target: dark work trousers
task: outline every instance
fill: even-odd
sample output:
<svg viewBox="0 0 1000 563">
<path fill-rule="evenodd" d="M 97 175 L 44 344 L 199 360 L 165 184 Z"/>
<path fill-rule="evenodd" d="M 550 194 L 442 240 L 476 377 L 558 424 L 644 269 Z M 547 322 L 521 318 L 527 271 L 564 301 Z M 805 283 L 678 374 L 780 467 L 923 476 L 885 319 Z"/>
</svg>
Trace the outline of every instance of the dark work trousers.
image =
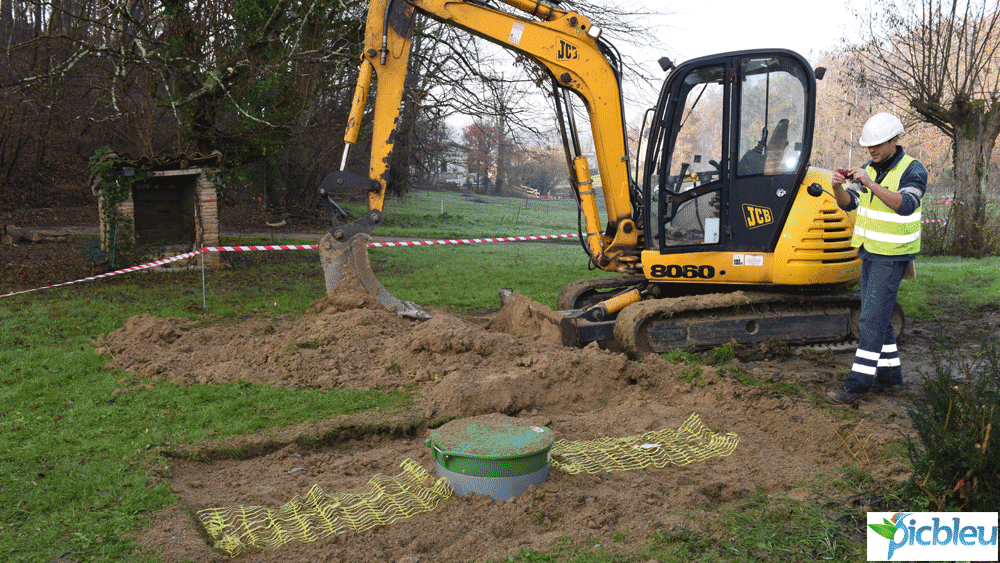
<svg viewBox="0 0 1000 563">
<path fill-rule="evenodd" d="M 862 302 L 859 322 L 860 338 L 853 366 L 844 383 L 844 389 L 851 393 L 864 393 L 869 391 L 876 380 L 880 383 L 890 385 L 903 384 L 903 379 L 895 333 L 891 320 L 896 303 L 899 285 L 909 265 L 909 261 L 875 260 L 865 259 L 862 263 L 860 283 Z"/>
</svg>

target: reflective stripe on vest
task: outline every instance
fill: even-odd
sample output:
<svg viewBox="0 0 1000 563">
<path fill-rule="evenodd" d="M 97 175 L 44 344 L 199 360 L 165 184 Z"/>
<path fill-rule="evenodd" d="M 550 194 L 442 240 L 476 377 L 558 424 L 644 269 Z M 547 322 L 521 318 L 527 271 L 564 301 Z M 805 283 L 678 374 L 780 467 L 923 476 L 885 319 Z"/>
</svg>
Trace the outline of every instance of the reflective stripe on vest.
<svg viewBox="0 0 1000 563">
<path fill-rule="evenodd" d="M 851 245 L 858 248 L 863 244 L 866 249 L 872 253 L 884 255 L 904 255 L 917 253 L 920 249 L 921 219 L 921 205 L 909 216 L 901 216 L 886 205 L 869 191 L 860 195 Z M 884 188 L 897 193 L 902 176 L 907 168 L 915 159 L 905 154 L 880 182 Z M 871 178 L 875 178 L 877 173 L 872 166 L 867 166 L 866 171 Z"/>
</svg>

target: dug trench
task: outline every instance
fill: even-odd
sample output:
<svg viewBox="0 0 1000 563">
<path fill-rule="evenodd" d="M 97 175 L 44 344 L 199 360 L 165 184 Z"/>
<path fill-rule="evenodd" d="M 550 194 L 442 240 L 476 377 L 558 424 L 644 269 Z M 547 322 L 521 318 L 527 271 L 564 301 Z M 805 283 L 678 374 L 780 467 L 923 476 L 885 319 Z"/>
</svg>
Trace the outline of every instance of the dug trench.
<svg viewBox="0 0 1000 563">
<path fill-rule="evenodd" d="M 398 412 L 374 412 L 309 423 L 265 434 L 222 438 L 171 450 L 167 478 L 180 501 L 156 514 L 135 534 L 140 545 L 166 562 L 230 560 L 229 554 L 215 548 L 196 515 L 205 509 L 242 506 L 278 508 L 317 485 L 328 493 L 358 491 L 376 474 L 397 475 L 404 460 L 413 459 L 433 475 L 436 461 L 424 442 L 434 428 L 449 420 L 500 412 L 523 424 L 547 426 L 558 439 L 577 440 L 630 436 L 678 426 L 694 413 L 716 433 L 735 432 L 740 441 L 733 454 L 688 464 L 600 474 L 567 474 L 553 469 L 547 481 L 504 503 L 476 494 L 446 498 L 433 510 L 360 533 L 349 531 L 310 542 L 290 542 L 273 549 L 250 550 L 237 558 L 246 562 L 385 561 L 405 563 L 502 560 L 527 548 L 545 552 L 567 545 L 627 554 L 655 532 L 716 533 L 720 509 L 754 498 L 782 497 L 819 505 L 863 509 L 870 499 L 829 486 L 848 464 L 859 465 L 881 482 L 900 482 L 911 475 L 897 443 L 912 432 L 906 411 L 917 385 L 903 396 L 871 395 L 852 408 L 826 406 L 817 398 L 846 375 L 853 353 L 776 347 L 751 349 L 718 365 L 676 363 L 655 355 L 635 359 L 591 345 L 578 350 L 557 345 L 526 310 L 487 318 L 460 316 L 437 310 L 426 322 L 402 318 L 384 310 L 360 291 L 319 299 L 300 318 L 251 318 L 237 322 L 188 321 L 145 315 L 129 319 L 122 327 L 96 339 L 96 351 L 109 357 L 107 367 L 135 374 L 122 380 L 120 392 L 143 393 L 148 380 L 185 385 L 244 381 L 290 388 L 407 390 L 416 398 L 413 408 Z M 913 380 L 930 367 L 930 341 L 942 327 L 912 322 L 900 348 Z M 845 537 L 863 542 L 862 524 L 842 526 Z"/>
</svg>

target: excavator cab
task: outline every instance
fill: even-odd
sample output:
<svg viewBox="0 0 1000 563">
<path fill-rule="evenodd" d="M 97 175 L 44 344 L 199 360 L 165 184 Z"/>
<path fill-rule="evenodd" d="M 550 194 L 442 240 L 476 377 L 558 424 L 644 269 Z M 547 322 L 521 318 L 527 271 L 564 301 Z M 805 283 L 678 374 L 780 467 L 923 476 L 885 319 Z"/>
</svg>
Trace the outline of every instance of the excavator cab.
<svg viewBox="0 0 1000 563">
<path fill-rule="evenodd" d="M 774 271 L 789 264 L 775 260 L 775 252 L 791 252 L 790 248 L 779 249 L 783 240 L 793 241 L 800 250 L 813 235 L 801 221 L 824 207 L 831 217 L 846 220 L 848 216 L 830 206 L 831 200 L 807 195 L 803 182 L 807 175 L 815 115 L 816 80 L 813 69 L 799 54 L 785 50 L 759 50 L 720 54 L 688 61 L 675 69 L 664 84 L 651 127 L 642 174 L 645 214 L 645 245 L 642 258 L 647 280 L 661 282 L 803 285 L 801 279 L 793 279 Z M 844 222 L 840 240 L 812 240 L 809 244 L 829 242 L 831 247 L 818 249 L 832 259 L 829 270 L 842 270 L 842 263 L 856 261 L 849 244 L 850 225 Z M 836 285 L 849 281 L 855 273 L 845 270 L 842 274 L 815 278 L 818 285 Z"/>
</svg>

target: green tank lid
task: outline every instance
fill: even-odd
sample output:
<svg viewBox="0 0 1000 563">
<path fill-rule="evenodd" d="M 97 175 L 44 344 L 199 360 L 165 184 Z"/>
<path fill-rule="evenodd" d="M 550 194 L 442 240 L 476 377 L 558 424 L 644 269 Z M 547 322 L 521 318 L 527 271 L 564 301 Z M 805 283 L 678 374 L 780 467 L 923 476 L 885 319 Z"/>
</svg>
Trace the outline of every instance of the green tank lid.
<svg viewBox="0 0 1000 563">
<path fill-rule="evenodd" d="M 435 430 L 424 443 L 430 447 L 437 462 L 449 471 L 466 475 L 489 477 L 500 477 L 525 475 L 545 467 L 549 464 L 548 453 L 555 440 L 552 432 L 546 427 L 519 424 L 516 420 L 498 415 L 484 415 L 486 416 L 452 421 Z"/>
</svg>

